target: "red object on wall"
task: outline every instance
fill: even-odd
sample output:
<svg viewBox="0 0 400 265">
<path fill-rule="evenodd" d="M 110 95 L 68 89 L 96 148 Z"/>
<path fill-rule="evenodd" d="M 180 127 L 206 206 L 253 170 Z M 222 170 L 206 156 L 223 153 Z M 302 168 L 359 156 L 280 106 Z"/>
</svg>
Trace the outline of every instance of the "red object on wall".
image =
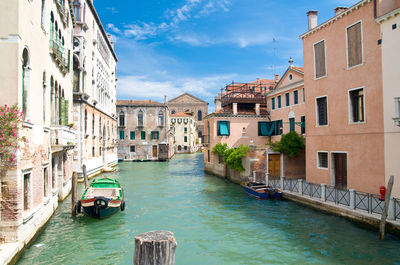
<svg viewBox="0 0 400 265">
<path fill-rule="evenodd" d="M 380 189 L 380 196 L 381 194 L 380 200 L 384 200 L 385 198 L 386 191 L 386 187 L 385 186 L 381 186 Z"/>
</svg>

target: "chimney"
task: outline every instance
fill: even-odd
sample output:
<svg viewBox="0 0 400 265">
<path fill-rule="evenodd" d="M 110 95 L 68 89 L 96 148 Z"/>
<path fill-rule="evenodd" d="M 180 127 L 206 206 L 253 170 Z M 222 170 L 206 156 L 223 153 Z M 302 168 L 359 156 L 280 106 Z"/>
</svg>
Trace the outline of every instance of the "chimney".
<svg viewBox="0 0 400 265">
<path fill-rule="evenodd" d="M 260 115 L 260 103 L 256 103 L 255 107 L 255 111 L 256 115 Z"/>
<path fill-rule="evenodd" d="M 260 82 L 260 78 L 257 78 L 257 82 Z"/>
<path fill-rule="evenodd" d="M 165 94 L 164 99 L 164 104 L 167 105 L 167 96 Z"/>
<path fill-rule="evenodd" d="M 279 74 L 275 74 L 275 82 L 278 83 L 279 81 Z"/>
<path fill-rule="evenodd" d="M 232 105 L 233 111 L 233 115 L 237 115 L 237 103 L 233 103 Z"/>
<path fill-rule="evenodd" d="M 318 13 L 318 11 L 317 11 L 312 10 L 307 12 L 308 20 L 308 30 L 310 30 L 314 28 L 318 25 L 317 19 Z"/>
<path fill-rule="evenodd" d="M 347 8 L 345 7 L 337 7 L 334 9 L 335 15 L 337 15 L 347 10 Z"/>
</svg>

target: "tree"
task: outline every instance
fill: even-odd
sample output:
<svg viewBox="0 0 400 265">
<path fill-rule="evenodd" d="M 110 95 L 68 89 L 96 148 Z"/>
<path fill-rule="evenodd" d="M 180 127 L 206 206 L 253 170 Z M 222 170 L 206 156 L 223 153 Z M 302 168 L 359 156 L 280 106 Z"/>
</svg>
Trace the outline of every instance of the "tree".
<svg viewBox="0 0 400 265">
<path fill-rule="evenodd" d="M 293 131 L 286 134 L 282 135 L 281 140 L 273 143 L 271 145 L 274 151 L 280 152 L 289 156 L 289 157 L 293 157 L 297 155 L 300 151 L 301 150 L 305 149 L 305 141 L 303 137 L 298 134 L 294 131 Z"/>
</svg>

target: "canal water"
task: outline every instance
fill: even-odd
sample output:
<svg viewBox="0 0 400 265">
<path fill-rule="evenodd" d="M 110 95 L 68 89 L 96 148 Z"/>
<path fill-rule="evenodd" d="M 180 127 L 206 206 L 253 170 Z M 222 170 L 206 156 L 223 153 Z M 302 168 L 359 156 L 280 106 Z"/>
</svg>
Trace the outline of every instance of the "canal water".
<svg viewBox="0 0 400 265">
<path fill-rule="evenodd" d="M 169 162 L 119 163 L 120 172 L 114 175 L 121 183 L 125 189 L 126 209 L 104 220 L 97 220 L 81 215 L 73 220 L 70 213 L 71 206 L 70 197 L 62 204 L 49 222 L 46 228 L 19 260 L 18 264 L 133 264 L 134 236 L 151 230 L 166 230 L 174 232 L 178 245 L 176 252 L 176 265 L 271 264 L 400 264 L 400 240 L 389 235 L 384 242 L 379 242 L 377 232 L 362 228 L 343 218 L 319 212 L 288 201 L 258 201 L 247 196 L 240 186 L 211 175 L 204 174 L 202 154 L 194 155 L 177 155 Z"/>
</svg>

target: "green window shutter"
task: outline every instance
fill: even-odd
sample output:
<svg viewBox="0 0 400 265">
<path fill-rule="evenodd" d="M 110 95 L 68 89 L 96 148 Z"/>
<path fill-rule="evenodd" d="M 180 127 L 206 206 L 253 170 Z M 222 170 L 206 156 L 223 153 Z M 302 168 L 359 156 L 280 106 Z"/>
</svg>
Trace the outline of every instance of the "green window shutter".
<svg viewBox="0 0 400 265">
<path fill-rule="evenodd" d="M 220 121 L 219 124 L 219 130 L 220 134 L 218 135 L 225 136 L 229 136 L 229 121 Z"/>
<path fill-rule="evenodd" d="M 259 134 L 257 135 L 262 136 L 267 136 L 268 130 L 267 126 L 267 122 L 259 122 L 258 124 L 259 130 Z"/>
<path fill-rule="evenodd" d="M 290 132 L 295 131 L 295 118 L 290 118 L 289 121 L 290 128 Z"/>
<path fill-rule="evenodd" d="M 294 104 L 298 104 L 298 91 L 297 90 L 293 92 L 294 102 Z"/>
<path fill-rule="evenodd" d="M 159 132 L 157 130 L 156 134 L 156 138 L 158 141 L 159 137 Z"/>
<path fill-rule="evenodd" d="M 305 134 L 305 116 L 301 116 L 301 133 L 304 134 Z"/>
<path fill-rule="evenodd" d="M 124 138 L 124 131 L 120 131 L 119 133 L 120 135 L 120 139 L 123 140 Z"/>
<path fill-rule="evenodd" d="M 68 123 L 68 100 L 61 98 L 60 101 L 60 124 L 63 125 L 67 125 Z"/>
<path fill-rule="evenodd" d="M 130 138 L 131 140 L 135 140 L 135 131 L 131 131 L 130 134 Z"/>
<path fill-rule="evenodd" d="M 217 136 L 221 136 L 220 127 L 220 123 L 222 122 L 218 121 L 217 124 Z"/>
<path fill-rule="evenodd" d="M 272 98 L 271 101 L 271 105 L 273 111 L 275 108 L 275 98 Z"/>
<path fill-rule="evenodd" d="M 144 140 L 146 139 L 146 132 L 145 131 L 141 131 L 141 139 Z"/>
<path fill-rule="evenodd" d="M 272 136 L 274 132 L 275 126 L 275 122 L 267 122 L 267 125 L 268 129 L 267 134 L 268 136 Z"/>
</svg>

